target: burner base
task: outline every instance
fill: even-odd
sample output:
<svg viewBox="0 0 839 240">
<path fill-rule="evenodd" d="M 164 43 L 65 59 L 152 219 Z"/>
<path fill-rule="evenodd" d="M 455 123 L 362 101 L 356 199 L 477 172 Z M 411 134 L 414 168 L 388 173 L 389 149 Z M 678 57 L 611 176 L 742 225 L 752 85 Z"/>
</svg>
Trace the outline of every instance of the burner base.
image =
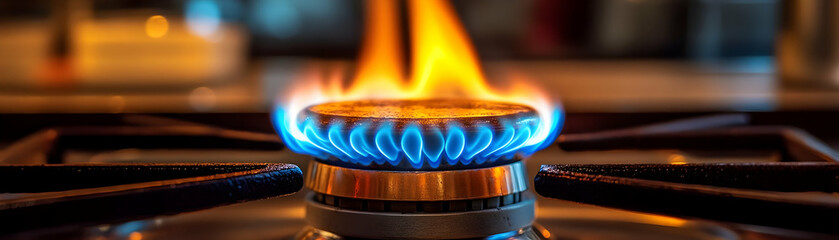
<svg viewBox="0 0 839 240">
<path fill-rule="evenodd" d="M 521 202 L 496 208 L 474 211 L 431 213 L 405 213 L 377 212 L 350 210 L 327 205 L 313 200 L 314 196 L 308 198 L 306 209 L 306 219 L 313 228 L 327 230 L 329 234 L 337 236 L 348 236 L 366 238 L 391 239 L 452 239 L 479 238 L 501 234 L 508 234 L 530 227 L 534 218 L 534 200 L 526 194 Z M 314 233 L 303 232 L 300 236 L 309 236 Z M 341 238 L 326 238 L 330 239 L 343 239 Z"/>
<path fill-rule="evenodd" d="M 544 228 L 535 224 L 534 225 L 525 227 L 517 230 L 473 239 L 488 240 L 502 239 L 509 240 L 548 240 L 550 235 Z M 345 237 L 309 226 L 294 237 L 295 240 L 342 240 L 355 239 L 350 237 Z"/>
</svg>

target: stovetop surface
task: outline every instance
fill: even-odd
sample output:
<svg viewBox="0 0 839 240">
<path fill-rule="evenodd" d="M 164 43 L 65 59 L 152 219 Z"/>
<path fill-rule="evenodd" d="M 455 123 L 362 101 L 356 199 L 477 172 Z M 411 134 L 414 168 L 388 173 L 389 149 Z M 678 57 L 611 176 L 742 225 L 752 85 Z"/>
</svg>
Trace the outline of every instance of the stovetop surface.
<svg viewBox="0 0 839 240">
<path fill-rule="evenodd" d="M 256 201 L 183 214 L 117 224 L 92 227 L 79 231 L 59 232 L 45 236 L 64 238 L 99 239 L 290 239 L 307 225 L 304 219 L 304 198 L 309 191 L 305 189 L 290 196 Z M 748 239 L 748 234 L 757 234 L 763 232 L 775 234 L 787 234 L 782 230 L 678 218 L 611 209 L 536 196 L 537 200 L 536 222 L 549 231 L 553 239 Z M 566 153 L 556 148 L 549 148 L 539 152 L 525 161 L 530 178 L 537 172 L 540 165 L 563 163 L 636 163 L 773 161 L 777 156 L 771 152 L 731 153 L 710 156 L 706 153 L 700 156 L 674 151 L 627 151 L 576 153 Z M 222 161 L 238 158 L 256 162 L 277 162 L 292 163 L 304 168 L 308 165 L 309 157 L 283 151 L 272 152 L 212 151 L 121 150 L 116 152 L 100 153 L 70 152 L 67 157 L 71 162 L 89 158 L 97 162 L 156 162 L 176 160 L 190 162 Z M 800 236 L 801 232 L 788 234 Z M 21 236 L 22 240 L 30 236 Z"/>
<path fill-rule="evenodd" d="M 14 236 L 13 239 L 264 239 L 290 239 L 307 225 L 304 219 L 304 198 L 309 192 L 305 189 L 290 196 L 256 201 L 171 216 L 163 216 L 144 220 L 98 226 L 81 229 L 62 230 Z M 551 239 L 815 239 L 819 239 L 825 236 L 779 229 L 693 219 L 686 219 L 618 210 L 546 198 L 533 194 L 537 197 L 536 222 L 550 232 Z M 654 150 L 648 151 L 626 150 L 579 152 L 565 152 L 554 146 L 538 152 L 525 161 L 530 180 L 542 164 L 595 163 L 698 163 L 721 162 L 768 162 L 779 161 L 780 153 L 772 151 L 759 151 L 689 152 L 673 150 Z M 63 155 L 66 163 L 95 162 L 113 163 L 140 162 L 278 162 L 295 164 L 305 169 L 312 158 L 287 151 L 216 150 L 164 150 L 122 149 L 111 151 L 69 150 Z M 585 131 L 585 125 L 592 124 L 575 121 L 574 115 L 570 115 L 568 127 L 573 132 Z M 644 123 L 628 114 L 616 119 L 607 119 L 611 122 L 626 119 Z M 815 135 L 830 133 L 836 129 L 828 129 Z M 838 138 L 824 139 L 829 143 Z M 621 126 L 620 122 L 609 126 Z"/>
</svg>

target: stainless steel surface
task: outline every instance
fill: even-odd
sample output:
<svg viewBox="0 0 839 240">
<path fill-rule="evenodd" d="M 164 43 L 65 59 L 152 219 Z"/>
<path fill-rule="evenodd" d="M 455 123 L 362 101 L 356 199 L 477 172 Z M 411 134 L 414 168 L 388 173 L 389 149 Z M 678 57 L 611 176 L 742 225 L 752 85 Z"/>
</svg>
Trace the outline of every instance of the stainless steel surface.
<svg viewBox="0 0 839 240">
<path fill-rule="evenodd" d="M 569 112 L 675 112 L 708 111 L 713 112 L 791 110 L 816 110 L 839 109 L 839 95 L 834 91 L 815 89 L 778 88 L 773 57 L 751 57 L 726 60 L 714 63 L 700 63 L 676 60 L 631 59 L 627 60 L 544 60 L 522 61 L 487 61 L 485 69 L 493 74 L 491 79 L 503 79 L 507 77 L 522 77 L 541 82 L 551 96 L 560 96 L 564 107 Z M 78 112 L 92 113 L 171 112 L 265 112 L 270 110 L 279 87 L 288 82 L 309 78 L 326 77 L 330 74 L 350 71 L 351 61 L 330 61 L 289 58 L 256 59 L 248 74 L 241 79 L 224 85 L 209 86 L 163 93 L 134 92 L 110 93 L 91 92 L 77 95 L 60 92 L 49 92 L 36 94 L 3 92 L 0 96 L 0 112 L 53 113 Z M 212 106 L 212 108 L 194 108 L 197 106 Z"/>
<path fill-rule="evenodd" d="M 513 231 L 502 233 L 476 239 L 485 240 L 497 240 L 501 239 L 508 240 L 548 240 L 546 236 L 550 236 L 550 233 L 541 226 L 535 225 L 537 226 L 530 226 Z M 308 227 L 295 237 L 296 240 L 340 240 L 347 239 L 336 234 L 310 227 Z"/>
<path fill-rule="evenodd" d="M 305 219 L 305 197 L 312 192 L 306 189 L 290 196 L 227 206 L 209 210 L 132 222 L 88 228 L 78 235 L 79 239 L 101 240 L 108 239 L 128 239 L 133 236 L 146 240 L 191 239 L 292 239 L 307 226 Z M 787 233 L 773 229 L 761 229 L 757 234 L 749 232 L 743 233 L 741 227 L 711 222 L 676 218 L 617 210 L 545 198 L 536 195 L 536 223 L 543 225 L 551 235 L 549 239 L 644 239 L 766 239 L 766 235 L 797 236 L 801 233 Z M 775 154 L 696 155 L 677 151 L 622 151 L 567 153 L 555 148 L 549 148 L 537 153 L 523 162 L 530 173 L 535 174 L 541 164 L 582 163 L 667 163 L 698 162 L 777 161 Z M 240 158 L 255 161 L 272 161 L 296 164 L 306 171 L 311 158 L 286 151 L 274 152 L 260 152 L 178 151 L 174 158 L 168 152 L 133 150 L 97 154 L 72 152 L 68 155 L 75 159 L 91 159 L 97 162 L 128 162 L 219 161 Z M 20 239 L 54 239 L 58 238 L 47 235 Z M 782 236 L 771 239 L 784 239 Z"/>
<path fill-rule="evenodd" d="M 456 239 L 475 238 L 494 235 L 518 230 L 532 224 L 534 217 L 534 207 L 535 201 L 531 198 L 518 203 L 496 208 L 483 210 L 439 213 L 391 213 L 347 210 L 307 200 L 306 211 L 306 220 L 311 226 L 344 236 L 381 239 Z"/>
<path fill-rule="evenodd" d="M 521 192 L 527 189 L 528 179 L 521 162 L 517 162 L 500 166 L 476 169 L 436 171 L 393 171 L 365 170 L 340 167 L 312 161 L 309 166 L 306 178 L 306 186 L 316 192 L 334 196 L 353 198 L 400 201 L 431 201 L 477 199 L 501 196 Z"/>
<path fill-rule="evenodd" d="M 839 24 L 839 2 L 832 0 L 783 0 L 781 10 L 781 22 L 777 40 L 777 54 L 779 74 L 784 84 L 792 86 L 826 87 L 839 88 Z"/>
</svg>

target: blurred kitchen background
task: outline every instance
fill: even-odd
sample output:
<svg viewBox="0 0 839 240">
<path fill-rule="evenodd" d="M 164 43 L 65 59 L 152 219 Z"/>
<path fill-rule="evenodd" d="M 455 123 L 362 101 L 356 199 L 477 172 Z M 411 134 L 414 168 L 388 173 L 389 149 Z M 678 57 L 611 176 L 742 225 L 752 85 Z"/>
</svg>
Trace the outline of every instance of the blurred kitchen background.
<svg viewBox="0 0 839 240">
<path fill-rule="evenodd" d="M 470 35 L 491 81 L 503 81 L 508 74 L 522 75 L 544 84 L 547 90 L 560 97 L 569 112 L 762 111 L 798 111 L 839 109 L 839 56 L 839 3 L 827 0 L 452 0 Z M 342 74 L 350 77 L 362 36 L 363 2 L 358 0 L 188 0 L 164 1 L 122 0 L 31 0 L 23 1 L 0 1 L 0 113 L 177 113 L 200 112 L 268 112 L 279 87 L 290 81 L 303 81 L 312 74 Z"/>
</svg>

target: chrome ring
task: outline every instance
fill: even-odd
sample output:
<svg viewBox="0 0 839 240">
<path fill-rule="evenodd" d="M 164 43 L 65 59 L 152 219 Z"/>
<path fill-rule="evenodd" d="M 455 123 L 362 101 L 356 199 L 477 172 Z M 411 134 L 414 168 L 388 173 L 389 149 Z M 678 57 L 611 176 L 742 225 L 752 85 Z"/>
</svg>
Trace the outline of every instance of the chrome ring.
<svg viewBox="0 0 839 240">
<path fill-rule="evenodd" d="M 490 209 L 476 211 L 441 213 L 390 213 L 359 211 L 342 209 L 307 200 L 306 209 L 306 220 L 312 227 L 330 232 L 338 235 L 374 239 L 472 239 L 517 230 L 531 225 L 535 217 L 535 199 L 528 199 L 516 204 Z"/>
<path fill-rule="evenodd" d="M 312 161 L 306 177 L 306 186 L 316 192 L 333 196 L 363 199 L 402 201 L 437 201 L 475 199 L 495 197 L 521 192 L 527 190 L 527 182 L 523 164 L 519 161 L 505 165 L 476 169 L 436 171 L 390 171 L 368 170 L 340 167 Z"/>
</svg>

